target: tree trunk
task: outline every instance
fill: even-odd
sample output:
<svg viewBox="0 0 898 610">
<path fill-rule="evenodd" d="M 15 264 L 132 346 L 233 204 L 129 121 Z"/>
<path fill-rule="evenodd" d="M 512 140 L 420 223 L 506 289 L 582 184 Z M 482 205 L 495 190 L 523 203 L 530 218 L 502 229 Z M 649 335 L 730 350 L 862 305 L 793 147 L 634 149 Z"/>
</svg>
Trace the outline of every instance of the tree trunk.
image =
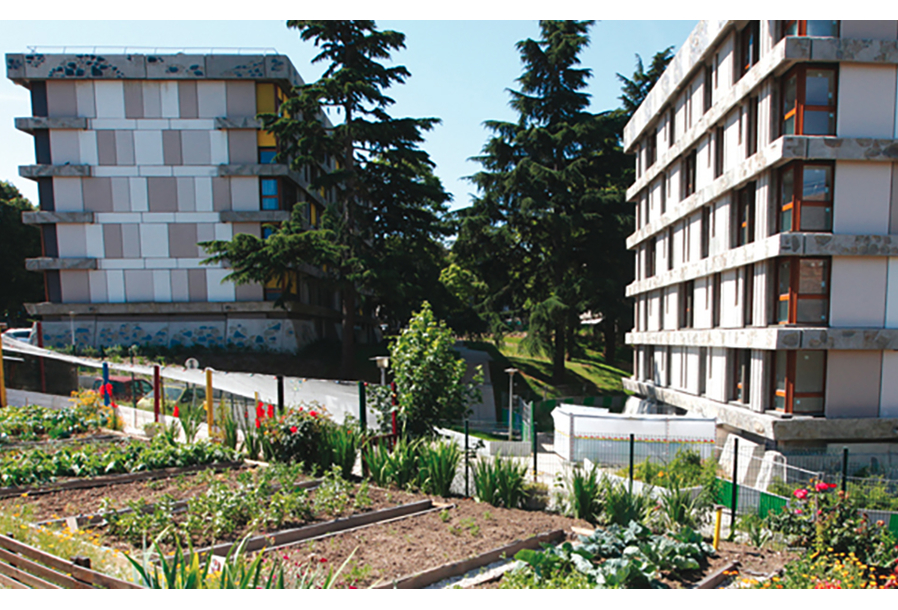
<svg viewBox="0 0 898 610">
<path fill-rule="evenodd" d="M 613 366 L 615 361 L 617 332 L 616 331 L 616 319 L 606 315 L 605 319 L 603 321 L 604 347 L 604 358 L 607 365 Z"/>
<path fill-rule="evenodd" d="M 566 324 L 564 320 L 556 322 L 555 333 L 555 343 L 553 357 L 553 368 L 552 379 L 553 383 L 558 384 L 563 383 L 565 374 L 565 359 L 566 351 L 565 344 Z"/>
<path fill-rule="evenodd" d="M 345 282 L 342 292 L 342 317 L 341 362 L 340 371 L 341 377 L 345 380 L 352 378 L 354 365 L 354 331 L 356 316 L 356 295 L 354 286 L 349 282 Z"/>
</svg>

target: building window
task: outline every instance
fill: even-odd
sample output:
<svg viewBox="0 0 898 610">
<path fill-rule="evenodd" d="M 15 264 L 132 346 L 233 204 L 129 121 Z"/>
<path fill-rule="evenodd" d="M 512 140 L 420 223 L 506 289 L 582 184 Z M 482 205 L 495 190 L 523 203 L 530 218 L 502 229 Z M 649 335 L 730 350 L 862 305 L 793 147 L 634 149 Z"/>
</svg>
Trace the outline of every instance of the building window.
<svg viewBox="0 0 898 610">
<path fill-rule="evenodd" d="M 739 60 L 740 58 L 738 74 L 740 79 L 743 76 L 750 70 L 752 66 L 758 62 L 759 56 L 760 21 L 752 21 L 740 32 Z"/>
<path fill-rule="evenodd" d="M 261 210 L 280 210 L 280 190 L 279 186 L 280 182 L 277 178 L 260 178 L 261 200 Z"/>
<path fill-rule="evenodd" d="M 656 161 L 657 157 L 657 131 L 654 127 L 650 130 L 650 134 L 647 139 L 646 148 L 646 168 L 652 167 Z"/>
<path fill-rule="evenodd" d="M 758 125 L 759 101 L 759 97 L 750 97 L 747 106 L 747 122 L 746 145 L 746 157 L 750 157 L 756 153 L 758 149 L 759 134 Z"/>
<path fill-rule="evenodd" d="M 672 384 L 672 347 L 668 345 L 666 348 L 665 369 L 665 386 L 670 387 Z"/>
<path fill-rule="evenodd" d="M 674 230 L 672 226 L 668 227 L 667 234 L 667 267 L 668 271 L 673 269 L 674 253 Z"/>
<path fill-rule="evenodd" d="M 802 231 L 813 232 L 832 232 L 833 179 L 834 167 L 832 163 L 814 163 L 796 162 L 786 166 L 780 170 L 779 228 L 780 232 Z"/>
<path fill-rule="evenodd" d="M 712 327 L 716 328 L 720 326 L 721 304 L 721 273 L 717 273 L 713 275 L 712 284 L 713 291 L 712 295 Z"/>
<path fill-rule="evenodd" d="M 837 71 L 834 66 L 800 65 L 792 69 L 782 80 L 782 135 L 836 135 L 836 109 Z"/>
<path fill-rule="evenodd" d="M 754 241 L 755 198 L 756 189 L 754 181 L 736 193 L 735 224 L 736 234 L 735 247 L 743 246 Z"/>
<path fill-rule="evenodd" d="M 654 346 L 649 345 L 644 348 L 644 363 L 643 377 L 646 382 L 654 382 Z"/>
<path fill-rule="evenodd" d="M 774 409 L 782 412 L 809 415 L 824 413 L 825 372 L 826 368 L 826 352 L 813 350 L 792 351 L 778 350 L 775 356 L 774 377 L 772 403 Z"/>
<path fill-rule="evenodd" d="M 743 326 L 746 327 L 753 325 L 753 296 L 754 274 L 754 264 L 749 264 L 743 268 Z"/>
<path fill-rule="evenodd" d="M 813 20 L 798 20 L 796 21 L 783 21 L 783 36 L 803 36 L 826 37 L 839 37 L 839 21 Z"/>
<path fill-rule="evenodd" d="M 718 126 L 715 128 L 714 139 L 715 146 L 714 165 L 714 177 L 717 178 L 723 174 L 724 168 L 725 135 L 724 126 Z"/>
<path fill-rule="evenodd" d="M 698 395 L 703 396 L 707 394 L 707 366 L 708 348 L 704 347 L 699 347 L 699 372 L 698 381 L 699 385 L 698 390 Z"/>
<path fill-rule="evenodd" d="M 694 299 L 694 281 L 690 280 L 681 284 L 679 298 L 679 328 L 693 328 Z"/>
<path fill-rule="evenodd" d="M 707 113 L 713 105 L 712 88 L 712 66 L 706 65 L 704 69 L 703 98 L 703 113 Z"/>
<path fill-rule="evenodd" d="M 656 241 L 656 238 L 654 236 L 647 241 L 646 249 L 645 274 L 646 278 L 654 277 L 655 273 Z"/>
<path fill-rule="evenodd" d="M 701 212 L 701 247 L 700 255 L 702 259 L 709 257 L 710 243 L 710 231 L 711 221 L 710 206 L 703 206 Z"/>
<path fill-rule="evenodd" d="M 695 193 L 696 187 L 696 177 L 697 151 L 693 150 L 684 156 L 682 163 L 682 193 L 681 200 Z"/>
<path fill-rule="evenodd" d="M 730 350 L 731 354 L 732 370 L 730 390 L 729 396 L 731 400 L 744 404 L 748 404 L 750 400 L 751 355 L 751 350 L 747 349 L 738 349 L 736 350 Z"/>
<path fill-rule="evenodd" d="M 662 174 L 660 182 L 660 205 L 661 213 L 663 216 L 666 212 L 667 186 L 666 174 Z"/>
<path fill-rule="evenodd" d="M 676 120 L 675 122 L 676 115 L 675 108 L 670 108 L 668 111 L 668 146 L 673 147 L 675 143 L 676 133 Z"/>
<path fill-rule="evenodd" d="M 781 324 L 794 324 L 827 325 L 829 308 L 829 260 L 821 258 L 807 258 L 790 257 L 777 260 L 777 272 L 778 300 L 776 310 L 776 323 Z"/>
</svg>

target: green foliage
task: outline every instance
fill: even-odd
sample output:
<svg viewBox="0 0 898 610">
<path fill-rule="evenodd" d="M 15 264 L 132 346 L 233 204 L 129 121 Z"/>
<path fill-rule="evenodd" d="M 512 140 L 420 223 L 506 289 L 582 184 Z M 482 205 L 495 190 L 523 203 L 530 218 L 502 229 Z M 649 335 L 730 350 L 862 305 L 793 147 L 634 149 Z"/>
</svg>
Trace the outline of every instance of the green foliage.
<svg viewBox="0 0 898 610">
<path fill-rule="evenodd" d="M 447 497 L 450 495 L 450 488 L 456 474 L 462 456 L 461 451 L 455 442 L 443 440 L 422 444 L 419 451 L 419 487 L 426 493 Z"/>
<path fill-rule="evenodd" d="M 46 437 L 52 439 L 65 439 L 77 434 L 96 430 L 102 423 L 95 411 L 77 407 L 67 408 L 61 410 L 51 409 L 35 405 L 27 405 L 22 407 L 10 406 L 0 410 L 0 445 L 10 440 L 23 441 L 32 441 Z"/>
<path fill-rule="evenodd" d="M 320 461 L 322 468 L 327 468 L 329 464 L 339 467 L 343 479 L 349 479 L 352 474 L 359 448 L 360 435 L 354 423 L 349 418 L 341 425 L 325 425 L 321 439 L 322 443 Z"/>
<path fill-rule="evenodd" d="M 619 482 L 613 481 L 608 478 L 603 478 L 601 483 L 603 503 L 603 521 L 608 524 L 623 525 L 633 522 L 644 523 L 656 504 L 648 490 L 630 493 L 627 486 Z"/>
<path fill-rule="evenodd" d="M 634 466 L 634 479 L 644 482 L 651 485 L 670 488 L 675 487 L 689 487 L 702 485 L 705 466 L 702 461 L 699 452 L 695 450 L 684 450 L 677 453 L 673 460 L 666 464 L 661 463 L 648 459 Z M 629 472 L 627 468 L 622 468 L 615 473 L 622 477 L 629 477 Z M 713 462 L 713 460 L 706 460 L 706 463 Z"/>
<path fill-rule="evenodd" d="M 525 486 L 525 477 L 527 470 L 527 466 L 509 458 L 504 459 L 498 454 L 493 460 L 483 459 L 474 463 L 473 476 L 475 491 L 475 497 L 478 501 L 485 502 L 495 506 L 509 508 L 519 508 L 523 503 L 526 497 Z"/>
<path fill-rule="evenodd" d="M 226 448 L 203 441 L 192 444 L 171 444 L 164 437 L 158 436 L 153 438 L 149 444 L 137 441 L 120 444 L 104 445 L 67 446 L 54 450 L 32 449 L 20 451 L 13 450 L 0 453 L 0 482 L 4 486 L 45 484 L 61 477 L 91 477 L 108 474 L 135 472 L 172 467 L 183 467 L 234 460 L 238 456 Z"/>
<path fill-rule="evenodd" d="M 316 488 L 313 501 L 314 512 L 328 515 L 332 517 L 339 517 L 352 506 L 352 499 L 349 493 L 352 487 L 341 475 L 341 470 L 337 465 L 325 472 L 322 483 Z"/>
<path fill-rule="evenodd" d="M 636 71 L 630 79 L 618 73 L 617 77 L 623 84 L 620 99 L 627 114 L 631 116 L 642 103 L 654 85 L 663 73 L 673 58 L 673 46 L 654 54 L 648 71 L 645 70 L 641 57 L 637 55 Z"/>
<path fill-rule="evenodd" d="M 563 488 L 562 503 L 566 514 L 578 519 L 582 519 L 595 524 L 602 512 L 602 490 L 598 468 L 594 465 L 588 470 L 577 465 L 568 476 L 555 483 Z"/>
<path fill-rule="evenodd" d="M 590 587 L 619 589 L 660 587 L 658 580 L 662 573 L 674 576 L 701 568 L 714 551 L 695 531 L 684 528 L 678 535 L 654 535 L 646 526 L 634 521 L 625 528 L 613 525 L 604 530 L 598 529 L 588 537 L 580 537 L 581 544 L 577 547 L 568 542 L 539 551 L 521 550 L 514 558 L 526 564 L 510 576 L 502 588 L 553 588 L 585 588 Z"/>
<path fill-rule="evenodd" d="M 22 222 L 22 213 L 36 210 L 28 200 L 23 197 L 16 187 L 10 182 L 0 180 L 0 261 L 4 261 L 0 268 L 0 285 L 3 289 L 0 293 L 0 319 L 7 321 L 12 327 L 26 324 L 27 316 L 23 303 L 44 301 L 44 290 L 42 274 L 29 271 L 25 269 L 25 258 L 41 257 L 41 243 L 40 232 L 37 226 L 27 225 Z"/>
<path fill-rule="evenodd" d="M 682 528 L 698 529 L 709 518 L 711 505 L 705 502 L 703 494 L 694 494 L 690 491 L 675 485 L 668 488 L 666 493 L 660 494 L 658 514 L 662 525 L 670 531 L 677 531 Z"/>
<path fill-rule="evenodd" d="M 745 533 L 751 545 L 759 549 L 763 548 L 772 538 L 773 533 L 765 524 L 764 520 L 758 515 L 754 513 L 749 513 L 739 517 L 736 523 L 736 529 Z"/>
<path fill-rule="evenodd" d="M 399 409 L 398 416 L 403 434 L 415 436 L 432 435 L 436 426 L 462 420 L 468 411 L 470 402 L 479 399 L 479 391 L 476 387 L 482 380 L 482 372 L 478 371 L 472 383 L 465 383 L 466 362 L 451 349 L 455 342 L 450 329 L 441 321 L 436 320 L 429 303 L 425 302 L 420 310 L 409 321 L 408 325 L 390 345 L 391 363 L 398 394 Z"/>
</svg>

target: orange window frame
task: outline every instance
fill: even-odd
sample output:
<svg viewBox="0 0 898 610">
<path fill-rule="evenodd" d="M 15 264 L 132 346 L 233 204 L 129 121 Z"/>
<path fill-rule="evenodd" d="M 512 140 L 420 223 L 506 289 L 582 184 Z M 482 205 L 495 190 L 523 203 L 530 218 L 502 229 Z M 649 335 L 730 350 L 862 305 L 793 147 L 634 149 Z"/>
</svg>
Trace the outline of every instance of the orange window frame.
<svg viewBox="0 0 898 610">
<path fill-rule="evenodd" d="M 777 306 L 776 311 L 777 323 L 781 325 L 790 324 L 798 324 L 797 318 L 798 300 L 830 300 L 831 284 L 831 260 L 826 258 L 790 257 L 776 259 Z M 801 261 L 824 261 L 826 265 L 824 277 L 825 289 L 824 293 L 803 293 L 799 291 L 801 276 Z M 789 263 L 789 280 L 786 292 L 781 292 L 781 271 L 784 263 Z M 779 304 L 787 302 L 787 315 L 785 320 L 781 320 L 779 313 L 780 309 Z M 828 325 L 828 314 L 826 322 Z"/>
<path fill-rule="evenodd" d="M 798 350 L 781 350 L 774 353 L 773 361 L 771 369 L 771 387 L 772 391 L 771 402 L 774 410 L 780 410 L 775 407 L 777 398 L 782 398 L 784 402 L 782 412 L 790 414 L 794 412 L 794 399 L 799 398 L 825 398 L 826 386 L 826 377 L 827 355 L 823 350 L 823 362 L 822 387 L 819 392 L 795 392 L 797 360 Z M 784 353 L 786 357 L 786 369 L 783 389 L 777 388 L 777 364 L 776 360 L 780 353 Z M 821 413 L 825 410 L 821 408 L 817 413 Z"/>
<path fill-rule="evenodd" d="M 838 102 L 838 81 L 839 75 L 838 66 L 831 64 L 813 64 L 795 66 L 784 75 L 780 81 L 783 100 L 780 128 L 781 133 L 785 135 L 804 135 L 804 115 L 806 111 L 837 112 Z M 829 105 L 809 105 L 805 103 L 807 74 L 808 70 L 830 70 L 833 74 L 833 102 Z M 796 79 L 795 105 L 787 111 L 785 107 L 785 94 L 786 84 L 793 75 Z M 785 123 L 794 116 L 794 132 L 790 134 L 785 134 Z M 832 134 L 815 134 L 818 135 L 836 135 Z"/>
<path fill-rule="evenodd" d="M 780 169 L 779 174 L 779 187 L 777 195 L 779 202 L 779 213 L 777 217 L 778 232 L 797 232 L 802 232 L 801 223 L 802 209 L 809 207 L 832 208 L 834 199 L 835 166 L 834 162 L 810 162 L 796 161 Z M 829 198 L 818 200 L 805 199 L 804 190 L 804 172 L 806 167 L 825 167 L 829 169 L 830 182 L 827 186 L 829 190 Z M 790 201 L 783 201 L 783 188 L 784 176 L 792 172 L 792 196 Z M 787 231 L 783 226 L 783 213 L 791 211 L 791 225 Z M 832 214 L 830 214 L 830 228 L 817 231 L 805 229 L 804 232 L 832 232 Z"/>
</svg>

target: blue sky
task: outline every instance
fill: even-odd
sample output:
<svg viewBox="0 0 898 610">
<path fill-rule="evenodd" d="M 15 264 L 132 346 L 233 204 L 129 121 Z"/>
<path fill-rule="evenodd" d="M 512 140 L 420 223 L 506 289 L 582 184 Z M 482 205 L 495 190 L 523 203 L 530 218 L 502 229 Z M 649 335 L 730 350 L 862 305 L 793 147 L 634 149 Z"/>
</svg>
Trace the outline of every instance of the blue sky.
<svg viewBox="0 0 898 610">
<path fill-rule="evenodd" d="M 526 38 L 538 38 L 539 29 L 537 21 L 411 21 L 377 20 L 378 28 L 398 30 L 406 35 L 406 49 L 393 55 L 394 63 L 405 65 L 412 74 L 406 84 L 388 90 L 397 103 L 391 109 L 393 116 L 438 117 L 443 123 L 430 132 L 423 147 L 437 164 L 436 173 L 453 196 L 452 208 L 467 206 L 474 188 L 463 178 L 479 170 L 479 165 L 466 159 L 479 153 L 489 134 L 481 125 L 487 119 L 512 120 L 516 117 L 509 108 L 507 88 L 514 88 L 522 67 L 515 43 Z M 326 66 L 310 63 L 316 52 L 314 45 L 304 42 L 281 21 L 33 21 L 5 22 L 0 52 L 26 52 L 29 46 L 52 47 L 59 53 L 62 46 L 112 46 L 167 48 L 273 48 L 289 57 L 307 82 L 317 79 Z M 678 50 L 694 27 L 695 21 L 598 21 L 591 30 L 591 46 L 580 56 L 583 66 L 594 70 L 589 88 L 594 113 L 619 106 L 620 84 L 614 74 L 632 75 L 637 53 L 647 62 L 655 52 L 672 45 Z M 32 201 L 37 202 L 36 183 L 18 177 L 17 166 L 34 163 L 33 138 L 14 129 L 13 118 L 31 115 L 28 91 L 6 79 L 4 74 L 0 86 L 0 179 L 10 180 Z"/>
</svg>

